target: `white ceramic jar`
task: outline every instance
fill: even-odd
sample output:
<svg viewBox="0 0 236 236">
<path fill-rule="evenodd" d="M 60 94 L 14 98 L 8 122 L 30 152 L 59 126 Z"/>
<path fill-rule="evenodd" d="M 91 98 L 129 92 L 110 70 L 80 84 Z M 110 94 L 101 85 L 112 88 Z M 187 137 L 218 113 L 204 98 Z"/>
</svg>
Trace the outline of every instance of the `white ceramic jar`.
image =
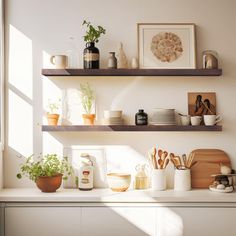
<svg viewBox="0 0 236 236">
<path fill-rule="evenodd" d="M 166 190 L 166 174 L 165 169 L 153 169 L 152 174 L 152 180 L 151 182 L 152 186 L 152 190 L 157 190 L 159 191 Z"/>
<path fill-rule="evenodd" d="M 191 174 L 190 169 L 175 169 L 174 184 L 174 190 L 177 191 L 187 191 L 191 190 Z"/>
</svg>

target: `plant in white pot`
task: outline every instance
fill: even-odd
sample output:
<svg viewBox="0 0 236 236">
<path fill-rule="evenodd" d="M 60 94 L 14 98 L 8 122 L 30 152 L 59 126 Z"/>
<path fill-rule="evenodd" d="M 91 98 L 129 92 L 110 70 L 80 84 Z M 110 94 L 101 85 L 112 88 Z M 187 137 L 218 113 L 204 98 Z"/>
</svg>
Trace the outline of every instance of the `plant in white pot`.
<svg viewBox="0 0 236 236">
<path fill-rule="evenodd" d="M 95 117 L 94 107 L 95 105 L 95 93 L 90 86 L 89 83 L 81 83 L 80 86 L 80 93 L 81 103 L 83 108 L 83 112 L 84 112 L 82 116 L 83 117 L 83 121 L 85 125 L 94 125 Z"/>
<path fill-rule="evenodd" d="M 47 115 L 48 125 L 56 125 L 58 124 L 59 116 L 60 116 L 59 113 L 60 104 L 61 100 L 59 98 L 58 101 L 54 102 L 48 101 L 48 110 Z"/>
</svg>

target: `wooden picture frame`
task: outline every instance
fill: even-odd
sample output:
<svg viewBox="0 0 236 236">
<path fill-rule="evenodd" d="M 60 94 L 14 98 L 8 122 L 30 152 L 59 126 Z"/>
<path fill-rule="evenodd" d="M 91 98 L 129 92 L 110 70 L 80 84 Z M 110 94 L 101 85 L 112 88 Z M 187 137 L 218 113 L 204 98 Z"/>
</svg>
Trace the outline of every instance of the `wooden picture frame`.
<svg viewBox="0 0 236 236">
<path fill-rule="evenodd" d="M 216 93 L 214 92 L 189 92 L 188 95 L 188 111 L 189 115 L 193 116 L 212 115 L 216 115 Z"/>
<path fill-rule="evenodd" d="M 191 23 L 152 23 L 137 23 L 138 41 L 138 50 L 139 68 L 144 69 L 196 69 L 196 49 L 195 24 Z"/>
</svg>

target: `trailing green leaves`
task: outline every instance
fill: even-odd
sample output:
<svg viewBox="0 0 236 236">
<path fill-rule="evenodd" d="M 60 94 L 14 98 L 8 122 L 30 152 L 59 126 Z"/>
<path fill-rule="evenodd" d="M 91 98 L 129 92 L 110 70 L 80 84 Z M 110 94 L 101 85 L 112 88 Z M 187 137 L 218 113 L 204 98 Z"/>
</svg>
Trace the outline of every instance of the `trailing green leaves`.
<svg viewBox="0 0 236 236">
<path fill-rule="evenodd" d="M 101 26 L 97 26 L 97 28 L 92 25 L 91 22 L 86 22 L 88 21 L 84 20 L 82 25 L 86 25 L 87 28 L 86 35 L 83 36 L 85 42 L 95 42 L 95 43 L 99 42 L 99 37 L 100 39 L 101 35 L 106 33 L 106 30 Z"/>
</svg>

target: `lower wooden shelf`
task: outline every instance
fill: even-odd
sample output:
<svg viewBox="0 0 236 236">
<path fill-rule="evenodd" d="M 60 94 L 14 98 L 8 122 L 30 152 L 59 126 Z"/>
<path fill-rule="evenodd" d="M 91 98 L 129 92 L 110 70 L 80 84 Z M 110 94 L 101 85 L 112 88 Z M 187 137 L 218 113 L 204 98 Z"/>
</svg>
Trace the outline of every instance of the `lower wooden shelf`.
<svg viewBox="0 0 236 236">
<path fill-rule="evenodd" d="M 127 125 L 94 125 L 90 126 L 86 125 L 68 125 L 62 126 L 64 125 L 55 126 L 43 125 L 42 127 L 42 131 L 47 132 L 155 132 L 176 131 L 178 132 L 197 131 L 201 132 L 206 131 L 222 131 L 222 126 L 217 125 L 213 126 L 189 126 L 167 125 L 149 125 L 145 126 Z"/>
</svg>

